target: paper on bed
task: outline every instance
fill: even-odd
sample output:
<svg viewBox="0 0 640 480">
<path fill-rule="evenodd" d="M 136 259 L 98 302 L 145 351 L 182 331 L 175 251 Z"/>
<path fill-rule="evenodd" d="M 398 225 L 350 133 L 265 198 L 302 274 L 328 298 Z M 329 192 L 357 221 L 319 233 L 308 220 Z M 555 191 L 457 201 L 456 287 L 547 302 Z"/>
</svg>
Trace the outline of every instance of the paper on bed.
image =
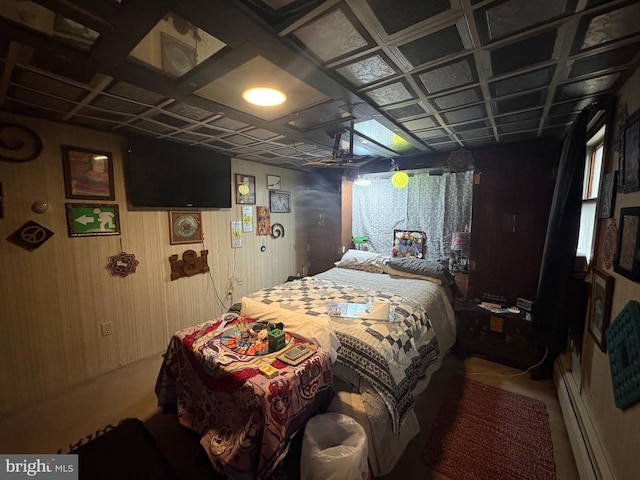
<svg viewBox="0 0 640 480">
<path fill-rule="evenodd" d="M 340 342 L 334 332 L 330 325 L 328 315 L 324 315 L 312 316 L 281 308 L 275 305 L 269 305 L 252 299 L 247 297 L 243 297 L 240 315 L 256 320 L 272 322 L 282 322 L 284 326 L 284 330 L 297 337 L 301 338 L 322 348 L 328 352 L 331 363 L 334 363 L 337 357 L 337 350 L 340 346 Z"/>
</svg>

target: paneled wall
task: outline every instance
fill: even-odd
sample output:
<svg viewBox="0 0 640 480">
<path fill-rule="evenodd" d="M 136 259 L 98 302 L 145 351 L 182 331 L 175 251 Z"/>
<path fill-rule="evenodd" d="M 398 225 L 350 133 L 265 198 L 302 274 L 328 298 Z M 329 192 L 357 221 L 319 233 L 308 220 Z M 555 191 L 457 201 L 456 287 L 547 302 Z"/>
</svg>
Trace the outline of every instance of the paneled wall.
<svg viewBox="0 0 640 480">
<path fill-rule="evenodd" d="M 296 198 L 306 191 L 304 175 L 299 172 L 233 159 L 232 172 L 256 176 L 257 205 L 268 205 L 267 174 L 280 175 L 283 190 L 291 191 L 291 213 L 271 215 L 271 221 L 281 223 L 286 231 L 284 237 L 257 236 L 255 218 L 252 232 L 242 234 L 242 248 L 231 248 L 230 221 L 241 220 L 241 208 L 202 211 L 204 241 L 200 244 L 170 245 L 167 211 L 128 211 L 122 163 L 126 145 L 126 137 L 16 115 L 0 114 L 0 122 L 16 123 L 31 128 L 42 138 L 44 149 L 38 158 L 24 163 L 0 162 L 0 177 L 4 215 L 0 220 L 0 322 L 3 332 L 0 336 L 0 414 L 50 396 L 72 385 L 143 358 L 164 352 L 171 335 L 178 329 L 214 318 L 247 293 L 283 282 L 291 275 L 299 274 L 307 263 L 307 239 L 298 234 L 306 229 L 297 227 Z M 65 198 L 61 144 L 112 152 L 114 161 L 115 194 L 120 213 L 120 236 L 68 237 L 65 202 L 85 203 Z M 209 273 L 171 281 L 169 256 L 191 250 L 199 251 L 208 250 Z M 50 239 L 37 249 L 29 252 L 5 239 L 30 219 L 55 233 Z M 105 268 L 110 257 L 123 251 L 134 255 L 139 262 L 136 272 L 124 278 L 114 276 Z M 37 201 L 47 201 L 51 208 L 44 214 L 33 213 L 30 206 Z M 112 321 L 113 335 L 102 336 L 101 324 Z M 229 284 L 233 289 L 232 298 L 224 298 Z"/>
</svg>

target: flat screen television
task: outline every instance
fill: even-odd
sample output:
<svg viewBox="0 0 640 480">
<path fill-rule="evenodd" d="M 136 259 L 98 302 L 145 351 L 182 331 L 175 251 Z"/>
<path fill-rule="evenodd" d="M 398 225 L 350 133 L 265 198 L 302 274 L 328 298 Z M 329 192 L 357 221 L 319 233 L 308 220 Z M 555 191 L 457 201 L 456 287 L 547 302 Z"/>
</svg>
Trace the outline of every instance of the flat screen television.
<svg viewBox="0 0 640 480">
<path fill-rule="evenodd" d="M 231 156 L 201 147 L 189 146 L 172 142 L 132 136 L 129 140 L 129 151 L 124 163 L 126 180 L 127 197 L 131 207 L 172 209 L 181 208 L 230 208 L 232 200 Z"/>
</svg>

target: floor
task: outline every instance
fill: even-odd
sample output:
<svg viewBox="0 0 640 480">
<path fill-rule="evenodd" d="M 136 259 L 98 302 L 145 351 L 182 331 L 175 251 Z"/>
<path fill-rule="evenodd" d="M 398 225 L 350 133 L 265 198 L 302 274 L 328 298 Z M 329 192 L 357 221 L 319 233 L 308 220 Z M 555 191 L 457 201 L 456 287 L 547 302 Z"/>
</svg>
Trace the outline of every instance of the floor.
<svg viewBox="0 0 640 480">
<path fill-rule="evenodd" d="M 0 417 L 0 453 L 45 453 L 66 452 L 79 441 L 95 434 L 106 425 L 116 425 L 121 418 L 136 417 L 143 420 L 170 463 L 186 479 L 219 478 L 210 467 L 194 433 L 179 426 L 175 415 L 162 413 L 157 406 L 153 387 L 163 358 L 158 354 L 104 375 L 69 390 L 57 397 L 23 411 Z M 558 480 L 578 480 L 578 475 L 552 380 L 534 381 L 521 371 L 483 359 L 472 357 L 462 360 L 448 354 L 440 371 L 436 372 L 428 388 L 416 398 L 416 407 L 422 431 L 427 431 L 439 404 L 438 391 L 452 375 L 461 372 L 475 380 L 538 399 L 548 406 Z M 420 460 L 424 441 L 422 435 L 418 435 L 409 445 L 393 471 L 380 480 L 447 479 L 425 467 Z M 293 444 L 285 465 L 279 473 L 278 478 L 294 479 L 298 463 L 296 456 L 301 446 Z"/>
</svg>

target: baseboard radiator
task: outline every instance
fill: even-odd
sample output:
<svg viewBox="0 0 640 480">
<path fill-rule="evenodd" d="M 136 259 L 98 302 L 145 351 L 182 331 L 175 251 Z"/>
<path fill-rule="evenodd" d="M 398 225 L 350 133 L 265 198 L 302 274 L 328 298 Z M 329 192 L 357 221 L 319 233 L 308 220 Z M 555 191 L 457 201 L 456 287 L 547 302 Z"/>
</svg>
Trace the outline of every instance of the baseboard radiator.
<svg viewBox="0 0 640 480">
<path fill-rule="evenodd" d="M 571 371 L 571 358 L 569 354 L 559 356 L 554 365 L 554 380 L 564 420 L 570 441 L 579 475 L 581 480 L 615 480 L 608 463 L 607 458 L 592 422 L 587 409 L 580 395 L 579 390 Z"/>
</svg>

